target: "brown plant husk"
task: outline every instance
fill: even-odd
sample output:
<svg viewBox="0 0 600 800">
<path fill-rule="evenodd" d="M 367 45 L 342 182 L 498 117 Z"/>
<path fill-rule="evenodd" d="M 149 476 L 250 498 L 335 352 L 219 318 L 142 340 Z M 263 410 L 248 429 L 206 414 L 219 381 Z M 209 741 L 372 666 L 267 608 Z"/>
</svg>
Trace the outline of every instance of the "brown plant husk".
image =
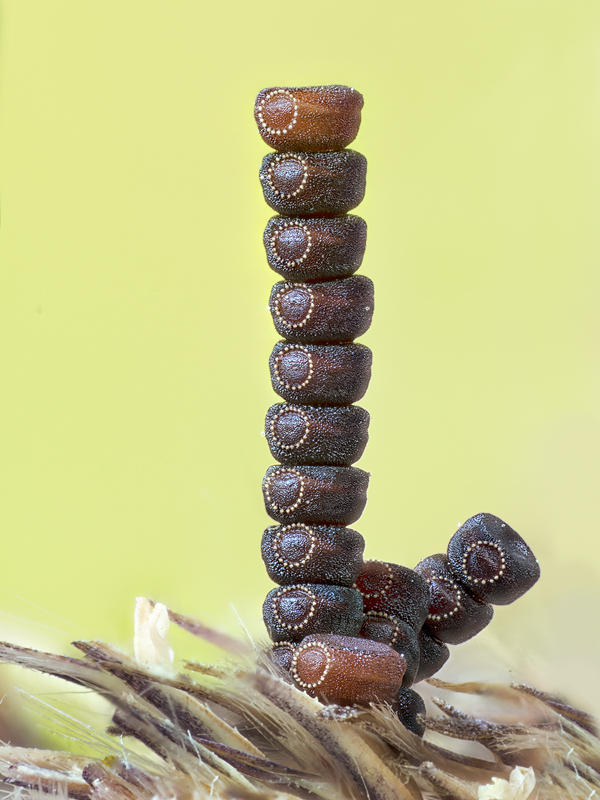
<svg viewBox="0 0 600 800">
<path fill-rule="evenodd" d="M 427 732 L 423 741 L 405 729 L 389 707 L 349 708 L 326 706 L 300 691 L 260 653 L 238 641 L 208 629 L 197 620 L 170 612 L 170 620 L 228 650 L 230 661 L 220 665 L 186 664 L 188 672 L 172 675 L 151 672 L 121 650 L 100 642 L 74 642 L 82 658 L 60 656 L 8 644 L 0 644 L 0 661 L 53 675 L 104 695 L 115 707 L 109 733 L 90 736 L 90 746 L 105 753 L 103 759 L 60 752 L 6 746 L 0 747 L 0 774 L 15 797 L 38 798 L 49 793 L 80 800 L 132 800 L 213 798 L 227 800 L 322 798 L 329 800 L 477 800 L 480 787 L 489 785 L 493 778 L 508 780 L 514 767 L 533 767 L 536 785 L 530 800 L 584 800 L 600 794 L 600 745 L 591 716 L 529 686 L 476 683 L 453 684 L 433 679 L 428 682 L 437 690 L 476 696 L 503 708 L 503 723 L 467 715 L 444 699 L 433 699 L 442 714 L 425 718 Z M 477 754 L 466 754 L 452 746 L 454 741 L 477 743 Z M 147 747 L 147 756 L 129 749 L 125 743 L 133 738 Z"/>
</svg>

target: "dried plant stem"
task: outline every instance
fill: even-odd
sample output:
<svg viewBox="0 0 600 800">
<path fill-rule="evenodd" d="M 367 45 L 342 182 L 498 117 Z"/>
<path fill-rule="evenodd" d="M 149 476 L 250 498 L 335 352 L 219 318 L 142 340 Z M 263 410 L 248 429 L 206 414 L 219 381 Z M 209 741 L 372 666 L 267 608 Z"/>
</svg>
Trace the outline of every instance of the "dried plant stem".
<svg viewBox="0 0 600 800">
<path fill-rule="evenodd" d="M 352 708 L 325 706 L 297 689 L 265 659 L 240 642 L 213 632 L 197 621 L 171 612 L 169 618 L 190 632 L 220 643 L 238 660 L 218 665 L 187 664 L 196 675 L 158 672 L 113 647 L 100 642 L 75 642 L 83 658 L 60 656 L 6 644 L 0 645 L 0 660 L 59 677 L 102 694 L 115 706 L 112 723 L 107 732 L 118 737 L 112 740 L 101 734 L 86 739 L 90 745 L 99 742 L 109 757 L 103 759 L 7 746 L 0 748 L 0 773 L 16 793 L 29 797 L 52 793 L 81 800 L 150 800 L 154 798 L 234 798 L 354 800 L 471 800 L 494 798 L 517 800 L 587 800 L 600 792 L 600 748 L 592 716 L 530 687 L 430 681 L 440 691 L 475 695 L 503 704 L 504 719 L 514 705 L 528 722 L 499 723 L 467 715 L 443 698 L 433 699 L 442 714 L 425 718 L 428 733 L 423 741 L 406 730 L 388 707 Z M 484 745 L 487 756 L 465 755 L 435 741 L 436 734 Z M 129 738 L 145 744 L 150 755 L 144 757 L 122 745 Z"/>
</svg>

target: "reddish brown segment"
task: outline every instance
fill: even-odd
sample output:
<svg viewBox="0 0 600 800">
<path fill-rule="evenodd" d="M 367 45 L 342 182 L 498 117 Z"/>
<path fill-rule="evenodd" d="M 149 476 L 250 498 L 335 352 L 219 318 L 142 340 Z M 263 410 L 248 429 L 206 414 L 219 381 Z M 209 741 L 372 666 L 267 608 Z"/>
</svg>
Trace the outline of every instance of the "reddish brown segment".
<svg viewBox="0 0 600 800">
<path fill-rule="evenodd" d="M 413 683 L 419 665 L 420 653 L 417 635 L 409 624 L 388 614 L 370 611 L 365 613 L 363 625 L 360 632 L 361 637 L 387 644 L 402 655 L 406 660 L 407 664 L 403 682 L 404 688 L 409 686 Z"/>
<path fill-rule="evenodd" d="M 279 341 L 274 347 L 269 360 L 272 385 L 275 392 L 289 402 L 303 404 L 349 405 L 361 399 L 367 390 L 371 374 L 372 351 L 363 345 L 354 343 L 337 345 L 295 344 Z"/>
<path fill-rule="evenodd" d="M 285 466 L 272 466 L 267 469 L 263 482 L 263 492 L 267 513 L 278 522 L 291 523 L 299 522 L 321 524 L 347 525 L 356 521 L 361 515 L 367 500 L 366 492 L 369 480 L 369 473 L 354 467 L 306 466 L 289 467 Z"/>
<path fill-rule="evenodd" d="M 270 207 L 280 214 L 298 216 L 323 215 L 342 215 L 358 206 L 363 199 L 365 191 L 367 162 L 363 155 L 353 150 L 344 150 L 339 152 L 323 153 L 296 152 L 292 153 L 270 154 L 264 157 L 259 174 L 265 200 Z"/>
<path fill-rule="evenodd" d="M 372 560 L 365 562 L 356 582 L 356 588 L 362 593 L 366 611 L 388 614 L 407 622 L 417 633 L 427 618 L 429 611 L 429 590 L 426 581 L 414 571 L 406 567 L 388 562 Z"/>
<path fill-rule="evenodd" d="M 309 694 L 325 702 L 347 705 L 393 702 L 399 692 L 406 667 L 406 663 L 402 656 L 387 645 L 367 639 L 336 635 L 312 635 L 306 637 L 295 651 L 290 672 L 295 682 Z"/>
<path fill-rule="evenodd" d="M 264 532 L 261 547 L 262 557 L 270 578 L 277 584 L 318 583 L 352 586 L 361 568 L 365 543 L 360 533 L 346 527 L 310 525 L 303 523 L 295 523 L 289 525 L 271 526 Z"/>
<path fill-rule="evenodd" d="M 349 87 L 340 85 L 305 87 L 272 87 L 264 89 L 257 96 L 254 113 L 259 132 L 265 142 L 278 151 L 293 150 L 318 151 L 338 150 L 348 146 L 356 137 L 360 125 L 363 102 L 362 94 Z"/>
<path fill-rule="evenodd" d="M 462 584 L 458 583 L 449 566 L 447 557 L 443 554 L 437 554 L 424 559 L 415 567 L 415 571 L 425 579 L 429 585 L 429 613 L 424 627 L 439 640 L 449 644 L 459 644 L 473 637 L 489 624 L 493 615 L 493 609 L 491 605 L 476 600 Z"/>
<path fill-rule="evenodd" d="M 350 465 L 361 457 L 368 440 L 369 416 L 367 411 L 358 406 L 316 406 L 280 403 L 272 405 L 267 413 L 265 423 L 265 435 L 273 457 L 282 464 L 313 464 Z"/>
<path fill-rule="evenodd" d="M 349 276 L 359 268 L 362 262 L 366 245 L 367 226 L 363 219 L 353 214 L 335 218 L 271 217 L 265 229 L 263 239 L 268 263 L 271 268 L 288 280 L 297 281 L 313 281 L 319 279 Z"/>
<path fill-rule="evenodd" d="M 321 282 L 313 284 L 298 282 L 284 282 L 275 284 L 271 292 L 269 304 L 275 328 L 280 335 L 290 342 L 315 342 L 350 341 L 364 334 L 370 326 L 373 314 L 374 300 L 374 289 L 372 281 L 364 276 L 353 276 L 345 279 Z"/>
<path fill-rule="evenodd" d="M 267 595 L 263 605 L 263 618 L 271 639 L 276 642 L 287 641 L 298 642 L 307 635 L 314 633 L 328 633 L 335 632 L 347 635 L 358 635 L 362 622 L 362 601 L 359 593 L 352 588 L 322 584 L 298 584 L 274 589 Z"/>
</svg>

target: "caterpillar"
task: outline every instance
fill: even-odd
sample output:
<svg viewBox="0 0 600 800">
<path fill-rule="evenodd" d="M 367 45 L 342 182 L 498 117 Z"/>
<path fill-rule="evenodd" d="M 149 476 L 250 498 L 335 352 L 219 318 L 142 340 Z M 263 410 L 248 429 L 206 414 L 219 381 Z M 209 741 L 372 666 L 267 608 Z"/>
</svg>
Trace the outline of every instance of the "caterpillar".
<svg viewBox="0 0 600 800">
<path fill-rule="evenodd" d="M 540 569 L 533 552 L 519 535 L 499 518 L 487 513 L 471 516 L 450 539 L 446 552 L 426 557 L 412 569 L 386 561 L 364 560 L 365 538 L 352 528 L 366 505 L 369 473 L 352 465 L 363 455 L 368 439 L 369 413 L 357 404 L 366 393 L 371 373 L 372 351 L 355 340 L 369 330 L 374 310 L 374 287 L 370 278 L 355 274 L 361 265 L 366 245 L 367 224 L 352 212 L 364 198 L 367 166 L 365 156 L 348 148 L 358 133 L 364 97 L 350 87 L 334 85 L 314 87 L 270 87 L 259 92 L 253 112 L 262 140 L 276 152 L 264 156 L 259 175 L 265 201 L 276 214 L 267 223 L 263 238 L 268 265 L 283 279 L 274 284 L 268 303 L 280 341 L 275 344 L 269 360 L 272 387 L 283 401 L 273 404 L 266 413 L 265 437 L 276 464 L 266 470 L 262 486 L 266 511 L 276 523 L 263 533 L 261 552 L 269 576 L 277 585 L 263 603 L 263 619 L 272 642 L 270 660 L 300 688 L 323 701 L 345 705 L 389 702 L 407 729 L 422 737 L 424 704 L 411 685 L 434 675 L 450 657 L 448 647 L 468 640 L 491 622 L 494 604 L 512 603 L 538 581 Z"/>
</svg>

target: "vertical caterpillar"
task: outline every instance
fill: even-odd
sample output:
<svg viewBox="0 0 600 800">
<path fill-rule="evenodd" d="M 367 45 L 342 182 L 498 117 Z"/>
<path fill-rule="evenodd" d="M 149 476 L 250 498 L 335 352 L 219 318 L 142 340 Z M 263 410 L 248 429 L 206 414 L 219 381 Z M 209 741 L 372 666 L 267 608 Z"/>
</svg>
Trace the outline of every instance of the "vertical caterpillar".
<svg viewBox="0 0 600 800">
<path fill-rule="evenodd" d="M 448 644 L 459 644 L 479 632 L 492 619 L 492 604 L 509 604 L 530 588 L 539 577 L 539 567 L 531 550 L 513 529 L 489 513 L 471 517 L 451 538 L 447 553 L 426 557 L 413 570 L 393 563 L 363 560 L 364 538 L 350 527 L 364 510 L 369 474 L 353 465 L 362 455 L 368 439 L 369 414 L 356 404 L 364 396 L 370 380 L 372 355 L 370 349 L 354 341 L 370 328 L 374 305 L 373 283 L 367 277 L 354 274 L 362 263 L 366 242 L 366 222 L 350 212 L 364 199 L 367 159 L 347 147 L 358 133 L 364 98 L 355 89 L 336 85 L 316 87 L 278 87 L 261 90 L 255 102 L 255 118 L 261 138 L 276 151 L 264 157 L 259 175 L 266 203 L 278 214 L 268 221 L 263 238 L 268 265 L 284 279 L 272 287 L 269 304 L 275 328 L 281 339 L 274 347 L 269 362 L 273 390 L 284 400 L 268 408 L 264 433 L 276 465 L 268 468 L 263 481 L 264 508 L 276 523 L 263 533 L 261 551 L 268 574 L 278 586 L 267 595 L 262 614 L 273 645 L 270 656 L 302 689 L 324 701 L 343 704 L 389 702 L 407 728 L 422 736 L 423 701 L 409 686 L 438 672 L 449 656 Z"/>
</svg>

